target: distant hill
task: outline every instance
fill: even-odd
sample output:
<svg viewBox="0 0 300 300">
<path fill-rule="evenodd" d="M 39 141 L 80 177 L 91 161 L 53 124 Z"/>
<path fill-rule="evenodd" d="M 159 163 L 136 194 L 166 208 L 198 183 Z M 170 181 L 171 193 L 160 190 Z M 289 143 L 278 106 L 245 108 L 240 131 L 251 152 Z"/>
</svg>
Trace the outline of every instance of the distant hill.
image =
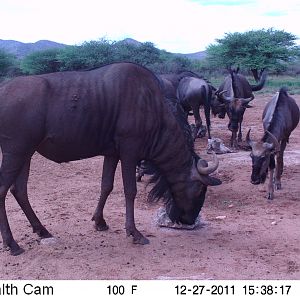
<svg viewBox="0 0 300 300">
<path fill-rule="evenodd" d="M 206 56 L 206 51 L 200 51 L 198 52 L 186 54 L 176 53 L 173 53 L 180 56 L 183 56 L 193 60 L 201 60 L 205 58 Z"/>
<path fill-rule="evenodd" d="M 22 58 L 31 53 L 36 51 L 40 51 L 49 49 L 54 48 L 63 48 L 67 46 L 67 45 L 47 40 L 41 40 L 34 43 L 25 43 L 13 40 L 0 40 L 0 47 L 1 48 L 14 55 L 18 58 Z M 201 50 L 200 52 L 184 54 L 180 53 L 172 53 L 172 54 L 189 58 L 190 59 L 200 60 L 205 58 L 206 52 Z M 137 46 L 141 45 L 142 43 L 134 39 L 130 38 L 123 39 L 117 43 L 126 43 L 131 44 Z"/>
<path fill-rule="evenodd" d="M 135 46 L 140 46 L 142 43 L 134 39 L 130 38 L 126 38 L 123 40 L 119 41 L 119 43 L 130 44 L 134 45 Z"/>
<path fill-rule="evenodd" d="M 186 57 L 193 60 L 201 60 L 205 58 L 206 56 L 206 51 L 199 51 L 199 52 L 183 54 L 184 53 L 172 53 L 172 54 L 180 56 Z M 130 38 L 127 38 L 119 42 L 121 43 L 125 43 L 132 44 L 138 46 L 142 44 L 142 43 L 134 39 Z"/>
<path fill-rule="evenodd" d="M 45 50 L 53 48 L 62 48 L 66 46 L 66 45 L 46 40 L 41 40 L 34 43 L 23 43 L 18 41 L 12 40 L 1 40 L 0 38 L 0 48 L 1 48 L 12 54 L 13 54 L 18 58 L 22 58 L 31 53 L 37 51 Z"/>
</svg>

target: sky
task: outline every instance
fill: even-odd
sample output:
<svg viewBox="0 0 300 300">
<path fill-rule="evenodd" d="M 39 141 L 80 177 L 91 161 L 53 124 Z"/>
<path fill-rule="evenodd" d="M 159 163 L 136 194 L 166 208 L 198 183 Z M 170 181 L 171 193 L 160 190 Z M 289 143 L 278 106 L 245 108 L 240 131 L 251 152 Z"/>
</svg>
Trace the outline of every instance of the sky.
<svg viewBox="0 0 300 300">
<path fill-rule="evenodd" d="M 152 42 L 157 48 L 176 53 L 192 53 L 205 50 L 208 45 L 216 43 L 216 39 L 224 37 L 225 33 L 242 32 L 253 30 L 272 28 L 289 32 L 299 38 L 295 43 L 300 44 L 300 0 L 286 0 L 282 1 L 272 0 L 139 0 L 0 0 L 0 39 L 7 40 L 16 40 L 22 42 L 35 42 L 39 40 L 50 40 L 71 45 L 79 45 L 85 41 L 104 39 L 116 41 L 126 38 L 132 38 L 142 42 Z"/>
</svg>

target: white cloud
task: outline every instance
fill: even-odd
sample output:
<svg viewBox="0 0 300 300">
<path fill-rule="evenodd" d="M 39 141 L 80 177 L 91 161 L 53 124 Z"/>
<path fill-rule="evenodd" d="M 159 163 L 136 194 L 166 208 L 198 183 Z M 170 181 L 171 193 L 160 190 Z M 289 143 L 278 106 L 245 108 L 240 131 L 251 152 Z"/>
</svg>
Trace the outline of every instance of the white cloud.
<svg viewBox="0 0 300 300">
<path fill-rule="evenodd" d="M 282 29 L 300 36 L 300 30 L 297 24 L 300 11 L 298 0 L 286 0 L 284 7 L 278 1 L 258 0 L 234 1 L 216 0 L 212 1 L 190 0 L 154 0 L 150 1 L 138 0 L 94 0 L 74 1 L 53 0 L 49 1 L 33 0 L 0 0 L 0 39 L 13 39 L 28 42 L 33 42 L 40 39 L 47 39 L 69 44 L 80 43 L 84 41 L 105 37 L 112 40 L 118 40 L 129 36 L 142 42 L 151 41 L 158 47 L 173 52 L 189 53 L 203 50 L 217 38 L 221 38 L 225 32 L 242 32 L 247 30 L 273 27 L 277 29 Z"/>
</svg>

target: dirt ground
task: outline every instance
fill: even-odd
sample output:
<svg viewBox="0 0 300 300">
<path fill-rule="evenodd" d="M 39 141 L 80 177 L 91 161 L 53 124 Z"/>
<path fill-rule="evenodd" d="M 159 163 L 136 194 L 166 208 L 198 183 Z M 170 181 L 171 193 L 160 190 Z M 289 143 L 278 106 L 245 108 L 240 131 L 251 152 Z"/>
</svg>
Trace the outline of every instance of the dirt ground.
<svg viewBox="0 0 300 300">
<path fill-rule="evenodd" d="M 243 151 L 236 153 L 219 155 L 220 164 L 215 176 L 223 181 L 222 185 L 209 188 L 201 216 L 206 225 L 199 229 L 191 231 L 161 228 L 156 225 L 155 219 L 158 209 L 162 204 L 149 205 L 146 201 L 147 191 L 145 178 L 139 183 L 135 209 L 137 228 L 150 239 L 150 244 L 144 246 L 132 244 L 131 238 L 127 238 L 124 227 L 125 217 L 123 187 L 119 168 L 116 175 L 114 191 L 108 200 L 105 210 L 106 221 L 110 227 L 106 232 L 96 232 L 91 219 L 98 199 L 103 159 L 99 157 L 60 165 L 49 161 L 37 154 L 33 157 L 29 185 L 29 195 L 33 207 L 43 224 L 56 238 L 55 243 L 42 243 L 32 231 L 27 220 L 11 195 L 7 196 L 7 207 L 9 220 L 16 240 L 26 250 L 21 256 L 13 257 L 3 249 L 1 239 L 0 246 L 0 279 L 245 279 L 300 279 L 300 186 L 300 125 L 291 135 L 284 157 L 285 165 L 282 183 L 283 189 L 275 192 L 275 198 L 272 202 L 266 199 L 267 192 L 266 185 L 255 186 L 250 183 L 251 162 L 249 152 Z M 261 116 L 263 108 L 271 96 L 258 94 L 252 103 L 254 107 L 246 110 L 243 131 L 245 137 L 248 128 L 252 127 L 252 138 L 259 138 L 262 132 Z M 227 128 L 227 119 L 212 118 L 212 136 L 221 138 L 228 145 L 230 134 Z M 196 141 L 196 150 L 201 156 L 206 157 L 206 139 Z M 294 96 L 300 106 L 300 95 Z"/>
</svg>

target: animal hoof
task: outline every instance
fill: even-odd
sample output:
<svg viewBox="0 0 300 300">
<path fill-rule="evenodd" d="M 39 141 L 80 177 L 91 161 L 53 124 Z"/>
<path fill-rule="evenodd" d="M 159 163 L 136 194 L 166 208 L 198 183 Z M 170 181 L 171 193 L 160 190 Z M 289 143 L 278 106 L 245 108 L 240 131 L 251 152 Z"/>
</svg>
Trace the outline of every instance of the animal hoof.
<svg viewBox="0 0 300 300">
<path fill-rule="evenodd" d="M 150 243 L 150 241 L 146 238 L 143 236 L 142 236 L 138 238 L 133 238 L 133 242 L 134 244 L 138 244 L 145 245 Z"/>
<path fill-rule="evenodd" d="M 268 198 L 268 200 L 273 200 L 273 195 L 269 193 Z"/>
<path fill-rule="evenodd" d="M 196 137 L 202 138 L 205 137 L 207 130 L 208 129 L 204 126 L 201 126 L 196 134 Z"/>
<path fill-rule="evenodd" d="M 44 238 L 51 238 L 53 237 L 51 233 L 50 233 L 44 228 L 40 228 L 42 229 L 34 229 L 33 232 L 38 234 L 39 237 Z"/>
<path fill-rule="evenodd" d="M 98 231 L 105 231 L 109 229 L 108 225 L 106 224 L 95 224 L 95 229 Z"/>
<path fill-rule="evenodd" d="M 276 183 L 275 186 L 276 191 L 277 190 L 281 190 L 282 189 L 281 184 L 282 183 Z"/>
<path fill-rule="evenodd" d="M 18 249 L 10 249 L 10 254 L 13 256 L 17 256 L 23 253 L 24 252 L 26 251 L 22 248 L 20 247 L 16 248 Z"/>
</svg>

